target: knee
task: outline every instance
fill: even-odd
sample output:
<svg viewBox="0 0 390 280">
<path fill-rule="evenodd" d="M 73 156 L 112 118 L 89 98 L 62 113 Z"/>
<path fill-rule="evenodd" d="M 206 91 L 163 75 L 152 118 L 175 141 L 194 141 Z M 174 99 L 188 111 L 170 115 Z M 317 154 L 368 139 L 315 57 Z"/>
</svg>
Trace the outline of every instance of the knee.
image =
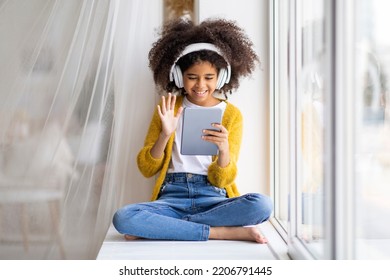
<svg viewBox="0 0 390 280">
<path fill-rule="evenodd" d="M 122 227 L 124 223 L 125 219 L 124 216 L 125 216 L 122 210 L 123 209 L 118 209 L 120 210 L 117 210 L 113 217 L 112 222 L 115 228 L 118 232 L 123 233 L 122 231 Z"/>
<path fill-rule="evenodd" d="M 132 222 L 132 221 L 131 217 L 134 215 L 134 211 L 131 206 L 130 208 L 129 206 L 126 206 L 122 208 L 118 210 L 117 210 L 113 217 L 112 222 L 116 230 L 120 233 L 125 234 L 126 232 L 126 228 L 128 228 Z"/>
<path fill-rule="evenodd" d="M 256 211 L 259 218 L 259 223 L 261 223 L 269 219 L 273 211 L 273 204 L 271 198 L 268 196 L 256 193 L 251 193 L 253 194 L 248 194 L 248 199 L 253 203 L 255 211 Z"/>
</svg>

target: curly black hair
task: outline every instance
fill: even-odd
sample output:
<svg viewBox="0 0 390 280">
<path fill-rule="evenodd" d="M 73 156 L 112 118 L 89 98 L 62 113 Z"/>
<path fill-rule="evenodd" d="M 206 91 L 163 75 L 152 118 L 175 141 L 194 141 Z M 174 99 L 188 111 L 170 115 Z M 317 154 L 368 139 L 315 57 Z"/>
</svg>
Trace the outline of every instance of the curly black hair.
<svg viewBox="0 0 390 280">
<path fill-rule="evenodd" d="M 211 43 L 218 47 L 223 54 L 223 58 L 213 51 L 203 50 L 190 53 L 180 58 L 177 63 L 183 72 L 195 62 L 200 61 L 208 61 L 217 68 L 217 70 L 227 66 L 227 61 L 231 67 L 231 75 L 229 83 L 225 84 L 220 90 L 225 94 L 239 88 L 239 78 L 245 76 L 249 76 L 254 70 L 259 59 L 253 48 L 253 44 L 244 31 L 233 21 L 222 19 L 207 19 L 196 26 L 192 21 L 187 19 L 180 18 L 167 22 L 163 27 L 159 39 L 154 43 L 149 53 L 149 66 L 153 73 L 154 80 L 159 89 L 169 92 L 178 91 L 184 94 L 183 90 L 176 87 L 175 83 L 169 80 L 169 74 L 172 66 L 175 62 L 177 58 L 189 44 L 200 43 Z"/>
</svg>

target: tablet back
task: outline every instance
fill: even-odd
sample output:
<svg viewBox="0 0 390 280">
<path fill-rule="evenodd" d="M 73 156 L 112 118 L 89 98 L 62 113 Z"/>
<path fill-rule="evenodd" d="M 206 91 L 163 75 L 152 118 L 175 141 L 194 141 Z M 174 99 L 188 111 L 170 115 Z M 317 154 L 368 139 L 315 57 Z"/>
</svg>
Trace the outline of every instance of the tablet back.
<svg viewBox="0 0 390 280">
<path fill-rule="evenodd" d="M 218 154 L 218 147 L 214 144 L 206 141 L 202 139 L 203 131 L 205 129 L 216 129 L 210 124 L 215 123 L 221 123 L 222 117 L 222 109 L 218 108 L 191 108 L 185 107 L 183 114 L 182 139 L 181 140 L 181 154 L 186 155 L 214 155 Z"/>
</svg>

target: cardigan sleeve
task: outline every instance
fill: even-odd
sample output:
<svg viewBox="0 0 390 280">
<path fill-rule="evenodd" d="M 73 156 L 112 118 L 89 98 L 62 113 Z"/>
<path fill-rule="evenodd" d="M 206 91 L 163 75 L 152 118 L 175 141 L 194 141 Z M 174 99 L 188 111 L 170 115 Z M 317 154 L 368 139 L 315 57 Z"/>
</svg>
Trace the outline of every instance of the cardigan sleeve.
<svg viewBox="0 0 390 280">
<path fill-rule="evenodd" d="M 209 167 L 208 172 L 208 178 L 211 184 L 220 187 L 224 187 L 233 184 L 237 174 L 237 164 L 242 137 L 243 121 L 241 112 L 237 108 L 230 106 L 229 111 L 225 112 L 227 114 L 226 119 L 226 123 L 223 124 L 227 129 L 229 133 L 229 146 L 230 160 L 229 164 L 225 167 L 220 167 L 217 163 L 218 157 L 216 156 L 213 161 Z"/>
<path fill-rule="evenodd" d="M 148 130 L 144 143 L 144 147 L 139 152 L 137 157 L 137 161 L 138 167 L 141 173 L 146 177 L 151 177 L 161 170 L 164 161 L 165 151 L 161 158 L 154 158 L 151 154 L 151 150 L 158 138 L 161 130 L 162 124 L 161 126 L 161 121 L 158 114 L 157 107 L 154 112 L 153 117 Z"/>
</svg>

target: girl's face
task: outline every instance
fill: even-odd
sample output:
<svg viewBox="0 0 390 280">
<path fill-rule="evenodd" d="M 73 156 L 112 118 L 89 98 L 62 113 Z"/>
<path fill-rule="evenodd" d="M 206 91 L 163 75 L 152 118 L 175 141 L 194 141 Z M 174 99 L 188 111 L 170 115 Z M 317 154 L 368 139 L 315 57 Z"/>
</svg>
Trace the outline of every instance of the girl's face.
<svg viewBox="0 0 390 280">
<path fill-rule="evenodd" d="M 187 94 L 187 97 L 189 101 L 197 105 L 207 107 L 213 106 L 219 103 L 220 101 L 212 95 L 216 88 L 217 81 L 217 77 L 218 73 L 216 68 L 208 61 L 200 61 L 202 62 L 196 63 L 187 69 L 183 74 L 183 78 L 184 88 Z"/>
</svg>

